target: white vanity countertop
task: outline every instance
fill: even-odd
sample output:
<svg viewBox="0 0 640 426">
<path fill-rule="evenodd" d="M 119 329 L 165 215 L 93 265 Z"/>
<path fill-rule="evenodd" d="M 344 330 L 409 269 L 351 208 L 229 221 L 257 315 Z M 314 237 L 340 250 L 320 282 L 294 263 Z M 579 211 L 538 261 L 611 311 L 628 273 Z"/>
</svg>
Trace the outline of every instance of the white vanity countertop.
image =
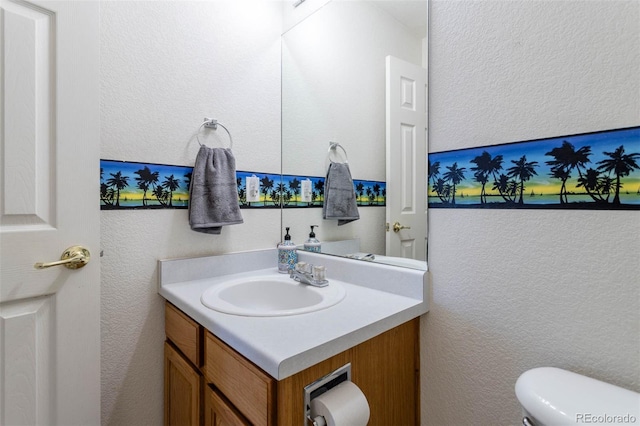
<svg viewBox="0 0 640 426">
<path fill-rule="evenodd" d="M 299 260 L 326 266 L 328 281 L 339 281 L 346 291 L 346 298 L 334 306 L 319 311 L 298 315 L 275 317 L 253 317 L 225 314 L 205 307 L 199 298 L 206 289 L 234 278 L 248 277 L 260 273 L 277 273 L 277 257 L 275 249 L 189 259 L 159 260 L 159 293 L 165 298 L 237 351 L 276 379 L 281 380 L 420 315 L 428 311 L 427 272 L 299 251 Z"/>
</svg>

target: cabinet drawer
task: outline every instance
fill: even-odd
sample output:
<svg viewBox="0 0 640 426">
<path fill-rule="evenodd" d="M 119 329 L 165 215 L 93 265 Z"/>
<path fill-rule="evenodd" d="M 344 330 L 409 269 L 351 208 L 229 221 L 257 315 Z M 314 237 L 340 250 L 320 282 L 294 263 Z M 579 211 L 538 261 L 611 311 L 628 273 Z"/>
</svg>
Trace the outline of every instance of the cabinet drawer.
<svg viewBox="0 0 640 426">
<path fill-rule="evenodd" d="M 275 397 L 276 381 L 210 333 L 206 331 L 205 344 L 205 364 L 204 368 L 206 381 L 211 383 L 221 391 L 230 402 L 253 424 L 257 426 L 275 425 Z"/>
<path fill-rule="evenodd" d="M 193 364 L 198 367 L 202 366 L 203 359 L 202 352 L 203 328 L 193 320 L 177 308 L 166 301 L 165 308 L 165 332 L 168 339 L 172 341 Z"/>
</svg>

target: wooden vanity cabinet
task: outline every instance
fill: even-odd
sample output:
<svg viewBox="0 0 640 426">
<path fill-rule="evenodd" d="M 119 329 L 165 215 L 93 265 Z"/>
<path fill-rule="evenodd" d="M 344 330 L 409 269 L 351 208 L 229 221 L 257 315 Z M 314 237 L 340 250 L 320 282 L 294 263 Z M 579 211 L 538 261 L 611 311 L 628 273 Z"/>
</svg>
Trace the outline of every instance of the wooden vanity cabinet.
<svg viewBox="0 0 640 426">
<path fill-rule="evenodd" d="M 202 412 L 201 405 L 204 379 L 200 369 L 202 364 L 203 352 L 202 342 L 203 328 L 188 316 L 171 304 L 165 303 L 165 333 L 167 337 L 164 346 L 164 425 L 192 425 L 196 426 L 202 424 Z"/>
<path fill-rule="evenodd" d="M 165 425 L 184 425 L 199 424 L 221 426 L 251 425 L 262 426 L 298 426 L 304 423 L 303 390 L 306 385 L 346 364 L 351 362 L 352 380 L 366 395 L 371 411 L 369 426 L 420 425 L 419 393 L 419 318 L 414 319 L 280 381 L 274 379 L 168 302 L 165 315 L 167 340 L 165 344 Z M 183 348 L 190 352 L 189 356 L 183 353 Z"/>
</svg>

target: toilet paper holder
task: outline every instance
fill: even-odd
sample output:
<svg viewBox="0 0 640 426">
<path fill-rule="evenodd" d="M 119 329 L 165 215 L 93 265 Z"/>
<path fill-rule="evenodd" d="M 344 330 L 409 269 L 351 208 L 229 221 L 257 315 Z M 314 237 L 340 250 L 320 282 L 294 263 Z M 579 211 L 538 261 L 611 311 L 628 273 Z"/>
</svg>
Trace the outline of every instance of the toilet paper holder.
<svg viewBox="0 0 640 426">
<path fill-rule="evenodd" d="M 349 363 L 341 367 L 321 378 L 320 378 L 304 387 L 304 405 L 305 411 L 303 424 L 315 426 L 317 424 L 311 416 L 311 400 L 317 397 L 343 382 L 347 381 L 351 381 L 351 364 Z"/>
</svg>

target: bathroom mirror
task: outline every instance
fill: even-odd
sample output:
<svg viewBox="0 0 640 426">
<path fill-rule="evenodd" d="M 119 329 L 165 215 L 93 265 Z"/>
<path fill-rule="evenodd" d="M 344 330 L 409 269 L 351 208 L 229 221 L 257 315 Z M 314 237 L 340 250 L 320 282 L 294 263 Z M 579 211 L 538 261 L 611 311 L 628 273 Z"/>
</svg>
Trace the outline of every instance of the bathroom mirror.
<svg viewBox="0 0 640 426">
<path fill-rule="evenodd" d="M 388 261 L 385 246 L 387 215 L 385 204 L 386 178 L 386 107 L 385 102 L 386 56 L 392 56 L 424 68 L 426 61 L 427 1 L 383 0 L 368 1 L 364 0 L 308 0 L 300 6 L 316 9 L 284 32 L 282 38 L 282 174 L 299 182 L 308 177 L 324 178 L 330 160 L 344 161 L 347 157 L 353 181 L 365 181 L 370 188 L 358 192 L 360 219 L 339 227 L 337 221 L 322 220 L 322 207 L 309 207 L 314 203 L 293 203 L 282 209 L 282 227 L 289 227 L 294 243 L 301 245 L 308 239 L 311 225 L 318 225 L 314 232 L 321 242 L 322 254 L 362 256 L 372 254 L 364 260 Z M 402 266 L 422 268 L 425 263 L 402 259 Z M 339 142 L 343 149 L 329 150 L 329 141 Z M 323 190 L 312 185 L 314 200 Z"/>
</svg>

